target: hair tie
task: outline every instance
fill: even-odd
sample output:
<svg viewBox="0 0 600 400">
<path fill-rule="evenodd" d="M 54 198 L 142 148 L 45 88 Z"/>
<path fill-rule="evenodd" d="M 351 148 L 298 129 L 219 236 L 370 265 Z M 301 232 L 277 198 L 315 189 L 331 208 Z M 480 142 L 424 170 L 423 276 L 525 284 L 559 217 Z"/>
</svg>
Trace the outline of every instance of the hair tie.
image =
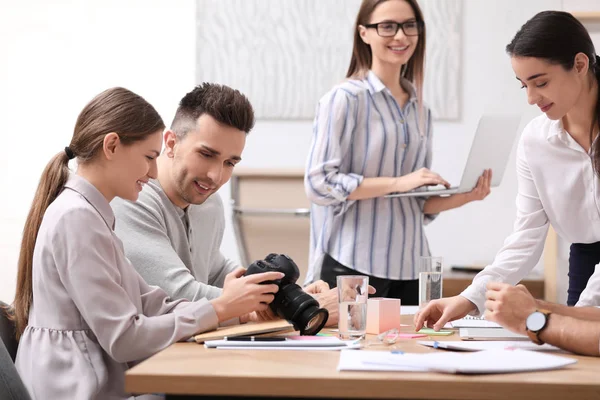
<svg viewBox="0 0 600 400">
<path fill-rule="evenodd" d="M 71 149 L 68 146 L 64 148 L 64 150 L 69 160 L 75 158 L 75 155 Z"/>
</svg>

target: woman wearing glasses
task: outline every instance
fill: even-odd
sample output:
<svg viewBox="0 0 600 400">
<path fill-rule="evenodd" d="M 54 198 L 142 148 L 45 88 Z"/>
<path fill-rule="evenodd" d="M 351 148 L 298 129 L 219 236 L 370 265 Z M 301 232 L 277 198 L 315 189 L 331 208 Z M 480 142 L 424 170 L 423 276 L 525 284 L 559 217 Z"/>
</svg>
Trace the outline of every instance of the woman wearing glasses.
<svg viewBox="0 0 600 400">
<path fill-rule="evenodd" d="M 314 124 L 314 135 L 306 167 L 305 188 L 311 202 L 311 255 L 307 282 L 319 277 L 334 287 L 337 275 L 360 274 L 368 275 L 379 296 L 402 299 L 403 304 L 416 304 L 418 300 L 418 257 L 430 254 L 424 231 L 424 224 L 434 219 L 436 214 L 486 197 L 490 191 L 491 171 L 485 171 L 473 192 L 442 198 L 384 198 L 385 194 L 409 191 L 424 185 L 450 185 L 439 175 L 430 171 L 432 144 L 431 113 L 422 101 L 425 49 L 425 26 L 420 8 L 415 0 L 363 0 L 356 20 L 353 50 L 346 81 L 335 87 L 320 100 Z"/>
</svg>

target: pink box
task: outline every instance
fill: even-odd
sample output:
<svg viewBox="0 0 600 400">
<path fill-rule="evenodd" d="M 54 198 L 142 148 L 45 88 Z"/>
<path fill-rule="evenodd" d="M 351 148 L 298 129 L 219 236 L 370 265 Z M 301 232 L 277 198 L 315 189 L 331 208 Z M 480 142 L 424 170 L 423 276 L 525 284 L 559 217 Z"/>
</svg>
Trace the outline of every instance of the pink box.
<svg viewBox="0 0 600 400">
<path fill-rule="evenodd" d="M 366 333 L 371 334 L 378 334 L 394 328 L 400 328 L 400 311 L 401 303 L 400 299 L 382 298 L 369 298 L 367 308 L 367 324 Z"/>
</svg>

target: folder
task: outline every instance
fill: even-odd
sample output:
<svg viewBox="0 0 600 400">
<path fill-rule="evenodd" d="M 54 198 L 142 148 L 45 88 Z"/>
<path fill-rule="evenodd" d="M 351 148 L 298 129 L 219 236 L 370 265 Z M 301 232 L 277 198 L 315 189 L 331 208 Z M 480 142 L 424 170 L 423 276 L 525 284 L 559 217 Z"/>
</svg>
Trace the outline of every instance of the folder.
<svg viewBox="0 0 600 400">
<path fill-rule="evenodd" d="M 215 330 L 199 334 L 194 336 L 194 340 L 198 343 L 203 343 L 210 340 L 219 340 L 225 337 L 229 337 L 253 335 L 264 334 L 293 332 L 295 330 L 292 324 L 286 320 L 273 320 L 275 321 L 254 322 L 238 325 L 218 328 Z"/>
</svg>

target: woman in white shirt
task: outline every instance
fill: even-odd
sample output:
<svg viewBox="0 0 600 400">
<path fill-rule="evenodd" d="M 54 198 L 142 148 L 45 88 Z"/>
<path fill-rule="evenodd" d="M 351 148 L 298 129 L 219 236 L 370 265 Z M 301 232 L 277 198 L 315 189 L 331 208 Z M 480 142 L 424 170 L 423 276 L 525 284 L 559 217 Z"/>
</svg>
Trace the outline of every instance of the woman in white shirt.
<svg viewBox="0 0 600 400">
<path fill-rule="evenodd" d="M 418 258 L 430 254 L 423 226 L 440 212 L 458 207 L 475 200 L 481 200 L 489 194 L 491 171 L 486 171 L 472 192 L 448 197 L 418 198 L 414 197 L 386 198 L 382 196 L 394 192 L 405 192 L 424 185 L 449 185 L 439 175 L 430 171 L 432 156 L 432 136 L 431 113 L 421 100 L 425 52 L 425 26 L 420 8 L 415 0 L 363 0 L 356 20 L 353 51 L 346 81 L 335 87 L 320 100 L 314 125 L 314 135 L 306 167 L 305 188 L 311 203 L 311 253 L 307 282 L 319 277 L 335 288 L 337 275 L 360 274 L 367 275 L 378 296 L 400 298 L 404 304 L 418 304 Z"/>
<path fill-rule="evenodd" d="M 599 129 L 600 103 L 599 98 L 600 62 L 588 33 L 582 24 L 568 12 L 545 11 L 536 15 L 521 28 L 507 48 L 518 81 L 526 91 L 529 104 L 538 106 L 543 114 L 530 122 L 523 132 L 518 148 L 517 159 L 518 188 L 517 203 L 517 216 L 513 232 L 506 240 L 493 262 L 474 278 L 473 282 L 461 295 L 432 302 L 415 317 L 416 327 L 422 326 L 424 321 L 439 330 L 447 321 L 463 317 L 468 313 L 481 314 L 485 309 L 486 284 L 489 280 L 515 284 L 525 277 L 533 268 L 542 254 L 546 235 L 550 224 L 565 241 L 588 244 L 600 241 L 600 185 L 594 166 L 600 166 L 600 147 L 596 139 Z M 600 280 L 592 278 L 579 298 L 578 306 L 599 306 Z M 572 271 L 583 267 L 572 263 L 570 268 L 579 282 L 586 271 Z"/>
<path fill-rule="evenodd" d="M 223 322 L 256 310 L 265 310 L 278 286 L 258 284 L 263 281 L 282 277 L 280 273 L 262 274 L 259 278 L 245 277 L 238 279 L 245 271 L 241 268 L 227 276 L 222 296 L 210 301 L 203 299 L 196 302 L 171 301 L 163 290 L 146 284 L 124 255 L 122 243 L 114 234 L 115 218 L 109 203 L 116 196 L 135 202 L 144 184 L 157 173 L 156 158 L 159 154 L 164 124 L 156 110 L 141 97 L 123 88 L 112 88 L 98 95 L 79 114 L 70 145 L 49 162 L 42 175 L 24 230 L 19 261 L 18 279 L 14 310 L 17 332 L 20 337 L 16 366 L 33 399 L 121 399 L 129 397 L 124 393 L 124 372 L 135 362 L 154 354 L 172 343 L 202 331 L 213 329 Z M 68 161 L 76 156 L 78 161 L 77 174 L 69 173 Z"/>
</svg>

